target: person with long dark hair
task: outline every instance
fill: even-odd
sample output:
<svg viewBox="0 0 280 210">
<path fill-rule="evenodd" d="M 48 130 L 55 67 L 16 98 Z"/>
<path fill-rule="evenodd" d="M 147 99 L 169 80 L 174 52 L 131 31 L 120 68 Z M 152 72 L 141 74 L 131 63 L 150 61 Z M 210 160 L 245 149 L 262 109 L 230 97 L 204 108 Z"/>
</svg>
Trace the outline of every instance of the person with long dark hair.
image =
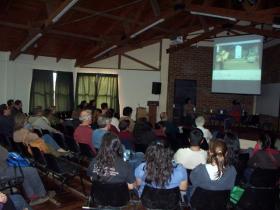
<svg viewBox="0 0 280 210">
<path fill-rule="evenodd" d="M 175 163 L 172 159 L 173 159 L 173 153 L 170 149 L 165 147 L 163 143 L 158 141 L 153 143 L 147 149 L 145 155 L 145 159 L 146 161 L 138 166 L 135 171 L 136 182 L 139 187 L 139 195 L 141 195 L 145 185 L 147 184 L 155 188 L 164 189 L 169 189 L 173 188 L 178 187 L 184 192 L 187 188 L 187 173 L 183 166 Z"/>
<path fill-rule="evenodd" d="M 95 181 L 100 181 L 110 183 L 114 183 L 127 182 L 129 190 L 134 188 L 135 178 L 133 174 L 133 171 L 129 163 L 123 160 L 123 148 L 121 143 L 118 137 L 109 132 L 103 135 L 102 143 L 100 147 L 96 157 L 91 163 L 88 169 L 87 174 Z"/>
<path fill-rule="evenodd" d="M 227 155 L 227 148 L 225 143 L 221 140 L 214 140 L 210 142 L 207 163 L 198 165 L 191 173 L 190 177 L 193 187 L 193 192 L 195 191 L 196 187 L 200 187 L 207 190 L 231 190 L 234 186 L 236 175 L 236 171 L 233 166 L 229 165 L 229 161 Z"/>
</svg>

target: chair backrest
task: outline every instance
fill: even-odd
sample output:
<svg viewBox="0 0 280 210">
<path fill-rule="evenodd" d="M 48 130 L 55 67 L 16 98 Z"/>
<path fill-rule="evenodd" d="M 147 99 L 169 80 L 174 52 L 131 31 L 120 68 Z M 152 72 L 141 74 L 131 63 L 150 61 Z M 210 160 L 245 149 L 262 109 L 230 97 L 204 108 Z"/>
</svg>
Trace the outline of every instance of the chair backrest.
<svg viewBox="0 0 280 210">
<path fill-rule="evenodd" d="M 78 153 L 76 154 L 80 153 L 80 150 L 78 145 L 74 139 L 75 138 L 73 138 L 69 136 L 65 136 L 65 143 L 66 143 L 69 150 L 74 153 Z"/>
<path fill-rule="evenodd" d="M 276 186 L 277 181 L 279 180 L 280 170 L 278 169 L 264 169 L 256 168 L 252 174 L 250 180 L 250 184 L 255 187 L 268 187 L 275 188 Z"/>
<path fill-rule="evenodd" d="M 95 156 L 95 155 L 91 148 L 88 144 L 79 143 L 80 153 L 81 155 L 86 157 L 90 159 L 94 158 Z"/>
<path fill-rule="evenodd" d="M 93 199 L 94 197 L 94 202 L 97 204 L 95 205 L 104 206 L 119 207 L 124 206 L 129 202 L 130 198 L 127 183 L 123 182 L 124 183 L 106 183 L 97 181 L 93 181 L 91 191 L 91 195 Z"/>
<path fill-rule="evenodd" d="M 66 144 L 65 141 L 64 136 L 62 134 L 56 133 L 52 133 L 52 136 L 53 138 L 60 147 L 66 150 L 68 149 Z"/>
<path fill-rule="evenodd" d="M 230 190 L 221 190 L 217 191 L 202 189 L 204 188 L 197 187 L 194 192 L 191 198 L 191 206 L 197 210 L 206 210 L 204 209 L 211 210 L 226 210 L 229 199 L 230 194 Z"/>
<path fill-rule="evenodd" d="M 143 206 L 147 208 L 154 209 L 176 209 L 179 207 L 180 197 L 180 191 L 178 187 L 170 189 L 159 189 L 151 187 L 152 186 L 145 185 L 141 196 L 141 201 Z"/>
<path fill-rule="evenodd" d="M 42 166 L 46 167 L 47 165 L 47 163 L 43 153 L 36 147 L 30 147 L 31 151 L 32 151 L 32 155 L 35 161 L 35 164 L 40 164 L 38 165 Z"/>
</svg>

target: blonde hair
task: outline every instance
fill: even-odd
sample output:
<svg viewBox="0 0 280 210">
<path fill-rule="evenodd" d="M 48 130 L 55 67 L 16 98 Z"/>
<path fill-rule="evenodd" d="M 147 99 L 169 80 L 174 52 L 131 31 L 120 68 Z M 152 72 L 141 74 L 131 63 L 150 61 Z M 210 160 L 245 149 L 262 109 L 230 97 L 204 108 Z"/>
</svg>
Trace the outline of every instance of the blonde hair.
<svg viewBox="0 0 280 210">
<path fill-rule="evenodd" d="M 203 127 L 205 123 L 205 118 L 202 116 L 198 116 L 195 120 L 196 126 L 199 127 Z"/>
</svg>

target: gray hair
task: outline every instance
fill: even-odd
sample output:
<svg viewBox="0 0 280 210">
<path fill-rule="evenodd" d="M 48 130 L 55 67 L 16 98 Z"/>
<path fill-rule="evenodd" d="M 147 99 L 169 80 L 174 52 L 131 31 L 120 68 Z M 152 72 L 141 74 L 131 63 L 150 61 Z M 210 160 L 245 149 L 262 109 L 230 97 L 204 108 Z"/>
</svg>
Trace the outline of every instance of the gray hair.
<svg viewBox="0 0 280 210">
<path fill-rule="evenodd" d="M 82 122 L 87 121 L 92 119 L 92 111 L 90 110 L 84 110 L 80 113 L 79 120 Z"/>
<path fill-rule="evenodd" d="M 103 128 L 107 125 L 111 123 L 111 122 L 110 118 L 108 118 L 105 116 L 99 116 L 97 122 L 97 123 L 99 127 L 99 128 Z"/>
<path fill-rule="evenodd" d="M 203 127 L 205 123 L 205 118 L 202 116 L 198 116 L 195 120 L 196 126 L 199 127 Z"/>
</svg>

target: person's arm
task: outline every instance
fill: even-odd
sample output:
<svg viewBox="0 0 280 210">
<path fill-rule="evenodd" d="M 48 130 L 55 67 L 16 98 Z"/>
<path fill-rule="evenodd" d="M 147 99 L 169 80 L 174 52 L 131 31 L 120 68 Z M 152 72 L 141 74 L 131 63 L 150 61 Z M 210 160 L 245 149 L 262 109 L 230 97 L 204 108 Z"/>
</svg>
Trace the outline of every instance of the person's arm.
<svg viewBox="0 0 280 210">
<path fill-rule="evenodd" d="M 188 186 L 188 181 L 186 180 L 184 181 L 182 181 L 179 186 L 179 189 L 182 191 L 186 191 Z"/>
<path fill-rule="evenodd" d="M 185 168 L 182 167 L 184 166 L 179 165 L 181 166 L 176 166 L 181 168 L 179 168 L 180 177 L 181 175 L 180 180 L 179 189 L 182 191 L 186 191 L 188 186 L 188 176 L 187 172 Z"/>
<path fill-rule="evenodd" d="M 126 169 L 128 173 L 127 174 L 127 181 L 128 189 L 131 190 L 135 188 L 136 187 L 136 183 L 135 179 L 134 172 L 132 169 L 132 167 L 128 164 L 130 163 L 126 163 L 127 165 L 127 169 Z"/>
</svg>

